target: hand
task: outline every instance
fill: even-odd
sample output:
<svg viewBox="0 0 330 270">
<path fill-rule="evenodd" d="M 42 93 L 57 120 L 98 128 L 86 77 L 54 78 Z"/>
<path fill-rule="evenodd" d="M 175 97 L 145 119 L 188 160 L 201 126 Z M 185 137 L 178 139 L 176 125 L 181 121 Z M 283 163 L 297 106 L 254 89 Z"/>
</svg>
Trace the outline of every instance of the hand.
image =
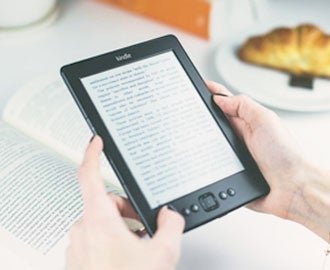
<svg viewBox="0 0 330 270">
<path fill-rule="evenodd" d="M 227 114 L 230 121 L 237 133 L 245 143 L 271 188 L 270 194 L 266 197 L 250 205 L 253 209 L 269 213 L 285 218 L 289 216 L 291 202 L 296 191 L 302 184 L 300 174 L 305 165 L 299 148 L 289 133 L 282 124 L 278 116 L 273 112 L 258 104 L 246 96 L 242 95 L 234 96 L 226 89 L 222 86 L 213 82 L 207 82 L 208 87 L 213 94 L 218 93 L 226 94 L 230 97 L 214 96 L 215 103 Z"/>
<path fill-rule="evenodd" d="M 92 141 L 86 151 L 85 157 L 78 174 L 84 205 L 84 211 L 82 219 L 73 226 L 70 233 L 70 244 L 68 248 L 66 257 L 67 261 L 66 269 L 71 270 L 84 270 L 137 269 L 174 269 L 178 261 L 180 253 L 180 243 L 181 237 L 184 227 L 184 219 L 177 213 L 164 207 L 161 210 L 158 217 L 158 229 L 153 238 L 149 240 L 139 238 L 129 230 L 123 220 L 122 216 L 133 218 L 138 218 L 128 201 L 123 198 L 116 196 L 108 196 L 99 173 L 99 159 L 102 152 L 103 145 L 100 137 L 96 136 Z"/>
<path fill-rule="evenodd" d="M 214 101 L 222 110 L 227 116 L 233 127 L 244 142 L 258 165 L 262 173 L 270 186 L 271 190 L 269 195 L 250 204 L 249 207 L 255 210 L 271 214 L 298 222 L 304 225 L 327 240 L 330 227 L 330 203 L 328 198 L 330 198 L 330 178 L 329 174 L 313 166 L 309 161 L 305 160 L 303 155 L 295 141 L 291 135 L 281 122 L 278 116 L 273 112 L 260 105 L 246 96 L 242 95 L 233 96 L 225 87 L 214 82 L 206 81 L 207 85 L 212 94 L 224 94 L 229 96 L 227 97 L 214 95 Z"/>
</svg>

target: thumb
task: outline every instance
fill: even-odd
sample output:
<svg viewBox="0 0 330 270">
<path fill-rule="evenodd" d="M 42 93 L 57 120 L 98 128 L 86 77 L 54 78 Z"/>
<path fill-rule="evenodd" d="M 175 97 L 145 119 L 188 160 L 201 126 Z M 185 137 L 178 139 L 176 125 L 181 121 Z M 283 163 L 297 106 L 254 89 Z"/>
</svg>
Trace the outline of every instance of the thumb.
<svg viewBox="0 0 330 270">
<path fill-rule="evenodd" d="M 100 159 L 103 148 L 103 144 L 102 140 L 99 136 L 95 136 L 87 148 L 85 154 L 84 158 L 80 167 L 78 171 L 78 178 L 84 204 L 85 211 L 94 208 L 96 202 L 101 198 L 106 198 L 106 191 L 102 179 L 100 175 L 99 168 Z"/>
<path fill-rule="evenodd" d="M 218 96 L 214 95 L 213 98 L 215 103 L 221 108 L 223 112 L 232 117 L 237 117 L 243 120 L 248 124 L 252 126 L 259 123 L 263 119 L 268 115 L 270 111 L 256 102 L 250 98 L 244 95 L 240 95 L 227 97 Z"/>
<path fill-rule="evenodd" d="M 180 252 L 180 248 L 181 236 L 183 232 L 185 222 L 183 217 L 178 213 L 172 210 L 169 210 L 165 205 L 160 211 L 158 215 L 157 224 L 158 228 L 153 238 L 161 245 L 173 252 L 178 257 Z"/>
</svg>

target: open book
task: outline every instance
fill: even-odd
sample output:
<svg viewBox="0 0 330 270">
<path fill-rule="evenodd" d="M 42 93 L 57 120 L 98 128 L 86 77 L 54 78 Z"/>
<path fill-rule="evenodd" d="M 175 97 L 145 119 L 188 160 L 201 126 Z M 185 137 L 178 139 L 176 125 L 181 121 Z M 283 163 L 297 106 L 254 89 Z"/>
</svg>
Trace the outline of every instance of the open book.
<svg viewBox="0 0 330 270">
<path fill-rule="evenodd" d="M 23 256 L 27 255 L 39 264 L 45 256 L 53 252 L 62 240 L 72 225 L 82 214 L 82 202 L 76 176 L 76 170 L 83 157 L 85 149 L 91 138 L 92 134 L 84 120 L 65 85 L 60 78 L 41 78 L 33 81 L 26 85 L 12 97 L 6 106 L 0 124 L 0 237 L 1 245 L 5 244 Z M 116 176 L 103 155 L 101 169 L 108 192 L 124 194 Z M 48 261 L 46 269 L 51 269 Z"/>
</svg>

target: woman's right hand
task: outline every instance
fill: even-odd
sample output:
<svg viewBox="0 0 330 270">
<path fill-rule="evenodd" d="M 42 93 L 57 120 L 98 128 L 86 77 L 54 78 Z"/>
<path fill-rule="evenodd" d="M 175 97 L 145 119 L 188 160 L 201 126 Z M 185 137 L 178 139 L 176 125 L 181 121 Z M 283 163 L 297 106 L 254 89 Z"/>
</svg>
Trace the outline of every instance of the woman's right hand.
<svg viewBox="0 0 330 270">
<path fill-rule="evenodd" d="M 70 234 L 70 243 L 67 249 L 66 270 L 97 270 L 124 269 L 128 270 L 132 269 L 154 269 L 163 270 L 175 269 L 177 263 L 180 255 L 180 249 L 181 236 L 184 229 L 184 219 L 180 214 L 165 207 L 160 210 L 157 220 L 157 230 L 152 239 L 141 239 L 129 230 L 122 217 L 139 218 L 129 201 L 120 197 L 114 195 L 108 196 L 101 177 L 99 167 L 103 144 L 102 140 L 99 136 L 95 136 L 86 150 L 85 157 L 79 170 L 78 177 L 80 187 L 84 206 L 83 216 L 72 228 Z"/>
<path fill-rule="evenodd" d="M 227 116 L 237 133 L 245 143 L 271 188 L 269 195 L 250 204 L 249 207 L 255 210 L 276 215 L 282 218 L 290 219 L 304 225 L 327 240 L 330 229 L 330 174 L 316 168 L 307 161 L 299 147 L 287 129 L 285 128 L 280 119 L 274 112 L 262 106 L 246 96 L 242 95 L 233 96 L 224 86 L 207 80 L 207 85 L 212 94 L 214 94 L 214 101 L 222 110 Z M 215 94 L 224 94 L 229 97 L 220 96 Z"/>
</svg>

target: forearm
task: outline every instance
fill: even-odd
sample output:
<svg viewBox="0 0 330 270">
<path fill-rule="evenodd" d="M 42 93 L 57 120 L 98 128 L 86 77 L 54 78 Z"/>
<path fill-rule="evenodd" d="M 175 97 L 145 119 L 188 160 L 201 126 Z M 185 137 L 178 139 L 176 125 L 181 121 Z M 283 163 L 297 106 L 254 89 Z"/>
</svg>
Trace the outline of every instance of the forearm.
<svg viewBox="0 0 330 270">
<path fill-rule="evenodd" d="M 330 225 L 330 172 L 324 171 L 308 164 L 304 170 L 303 181 L 302 179 L 303 184 L 299 190 L 295 194 L 292 199 L 291 206 L 289 212 L 289 219 L 303 225 L 321 237 L 326 241 L 329 241 Z"/>
</svg>

